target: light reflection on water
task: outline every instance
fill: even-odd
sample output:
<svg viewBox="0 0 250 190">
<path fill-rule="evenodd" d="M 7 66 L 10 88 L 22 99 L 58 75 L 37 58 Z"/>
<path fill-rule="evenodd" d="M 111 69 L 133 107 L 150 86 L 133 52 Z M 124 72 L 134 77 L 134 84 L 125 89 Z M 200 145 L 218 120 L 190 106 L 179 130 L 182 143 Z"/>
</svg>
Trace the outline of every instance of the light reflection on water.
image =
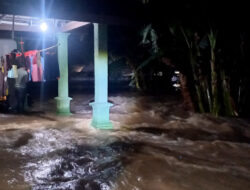
<svg viewBox="0 0 250 190">
<path fill-rule="evenodd" d="M 207 190 L 250 189 L 250 151 L 247 124 L 204 116 L 184 112 L 179 104 L 173 100 L 169 101 L 160 100 L 156 101 L 148 97 L 117 96 L 110 98 L 115 104 L 111 112 L 111 118 L 115 124 L 115 129 L 111 131 L 99 131 L 90 127 L 91 110 L 87 107 L 87 102 L 78 97 L 75 98 L 75 114 L 85 113 L 84 118 L 80 115 L 64 118 L 52 117 L 56 119 L 46 120 L 46 117 L 27 118 L 23 115 L 23 120 L 16 122 L 12 118 L 1 126 L 0 135 L 0 189 L 7 190 L 11 189 L 20 190 L 28 189 L 39 190 L 71 190 L 150 190 L 154 189 L 161 190 Z M 242 130 L 235 130 L 235 127 Z"/>
</svg>

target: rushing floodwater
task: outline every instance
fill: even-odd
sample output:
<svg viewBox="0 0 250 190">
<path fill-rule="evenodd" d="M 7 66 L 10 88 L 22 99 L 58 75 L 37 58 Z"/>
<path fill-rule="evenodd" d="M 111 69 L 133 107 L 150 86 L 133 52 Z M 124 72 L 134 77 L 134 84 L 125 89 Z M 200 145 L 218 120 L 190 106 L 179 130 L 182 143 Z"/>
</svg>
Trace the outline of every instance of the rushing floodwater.
<svg viewBox="0 0 250 190">
<path fill-rule="evenodd" d="M 248 143 L 250 138 L 249 124 L 243 121 L 224 119 L 215 119 L 211 117 L 194 114 L 187 114 L 175 100 L 154 99 L 149 97 L 137 97 L 129 96 L 114 96 L 109 99 L 115 104 L 111 111 L 111 118 L 116 128 L 111 131 L 101 131 L 90 127 L 91 115 L 91 110 L 88 106 L 90 97 L 73 96 L 72 109 L 75 114 L 70 117 L 57 117 L 51 114 L 35 114 L 28 116 L 0 115 L 0 190 L 8 190 L 12 189 L 19 190 L 144 190 L 229 190 L 250 189 L 250 147 Z"/>
</svg>

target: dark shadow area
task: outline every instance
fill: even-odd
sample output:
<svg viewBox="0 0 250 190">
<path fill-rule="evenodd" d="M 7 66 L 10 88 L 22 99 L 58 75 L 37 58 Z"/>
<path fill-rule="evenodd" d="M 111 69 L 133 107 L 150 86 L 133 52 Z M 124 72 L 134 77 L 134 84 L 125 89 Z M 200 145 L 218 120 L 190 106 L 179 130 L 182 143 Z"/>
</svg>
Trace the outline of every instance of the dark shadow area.
<svg viewBox="0 0 250 190">
<path fill-rule="evenodd" d="M 213 141 L 218 140 L 234 142 L 246 143 L 250 143 L 250 138 L 245 137 L 243 133 L 239 130 L 234 130 L 234 132 L 232 133 L 222 133 L 216 134 L 218 133 L 213 133 L 199 129 L 190 128 L 182 129 L 168 129 L 153 127 L 139 127 L 134 129 L 135 131 L 153 134 L 154 135 L 165 135 L 170 138 L 173 139 L 177 140 L 179 138 L 188 139 L 194 141 Z"/>
</svg>

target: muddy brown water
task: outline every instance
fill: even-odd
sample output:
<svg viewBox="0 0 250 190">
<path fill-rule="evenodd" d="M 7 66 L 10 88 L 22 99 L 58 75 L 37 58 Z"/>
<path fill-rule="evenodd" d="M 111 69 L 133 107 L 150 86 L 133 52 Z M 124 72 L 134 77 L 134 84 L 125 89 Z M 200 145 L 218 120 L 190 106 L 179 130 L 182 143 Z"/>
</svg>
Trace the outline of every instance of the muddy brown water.
<svg viewBox="0 0 250 190">
<path fill-rule="evenodd" d="M 90 125 L 91 119 L 91 110 L 88 106 L 89 97 L 75 96 L 72 105 L 73 115 L 68 117 L 57 117 L 49 107 L 54 104 L 48 102 L 45 113 L 35 112 L 30 113 L 41 113 L 21 116 L 0 114 L 0 190 L 124 190 L 229 190 L 250 189 L 250 163 L 249 126 L 248 122 L 236 119 L 214 118 L 212 116 L 186 113 L 179 102 L 174 99 L 157 99 L 150 97 L 124 95 L 122 96 L 114 96 L 110 98 L 114 103 L 111 113 L 111 119 L 114 124 L 114 130 L 103 131 L 95 129 Z"/>
</svg>

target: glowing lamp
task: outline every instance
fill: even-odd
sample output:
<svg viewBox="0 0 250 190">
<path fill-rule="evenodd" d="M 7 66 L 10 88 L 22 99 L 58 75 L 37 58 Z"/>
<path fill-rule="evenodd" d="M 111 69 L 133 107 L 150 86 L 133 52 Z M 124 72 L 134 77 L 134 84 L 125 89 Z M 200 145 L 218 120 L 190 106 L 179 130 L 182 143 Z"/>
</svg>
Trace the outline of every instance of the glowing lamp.
<svg viewBox="0 0 250 190">
<path fill-rule="evenodd" d="M 40 24 L 40 28 L 44 33 L 48 28 L 48 27 L 47 23 L 44 22 Z"/>
</svg>

